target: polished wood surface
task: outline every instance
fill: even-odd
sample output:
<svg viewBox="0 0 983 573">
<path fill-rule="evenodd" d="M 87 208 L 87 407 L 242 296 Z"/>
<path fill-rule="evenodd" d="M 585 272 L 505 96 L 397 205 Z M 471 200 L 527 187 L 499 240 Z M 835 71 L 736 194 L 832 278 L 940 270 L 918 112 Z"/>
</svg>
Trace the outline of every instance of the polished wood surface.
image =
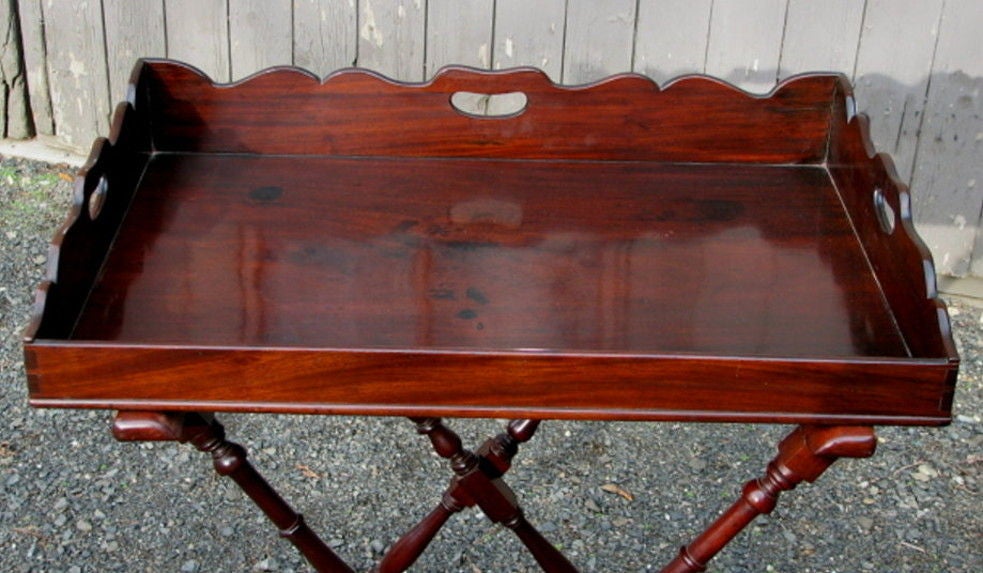
<svg viewBox="0 0 983 573">
<path fill-rule="evenodd" d="M 430 415 L 930 424 L 947 422 L 958 361 L 924 247 L 918 242 L 888 163 L 870 156 L 862 120 L 845 113 L 853 101 L 839 76 L 813 75 L 788 80 L 768 97 L 752 97 L 711 78 L 691 77 L 661 88 L 631 74 L 576 88 L 555 86 L 534 69 L 490 73 L 452 67 L 427 84 L 399 84 L 362 71 L 342 71 L 321 82 L 297 70 L 272 70 L 231 86 L 217 86 L 193 69 L 168 61 L 139 65 L 109 141 L 98 145 L 80 183 L 76 209 L 53 252 L 50 279 L 42 288 L 24 346 L 32 401 L 38 406 Z M 527 108 L 504 119 L 467 116 L 449 105 L 457 90 L 527 93 Z M 873 190 L 882 188 L 880 201 L 896 210 L 897 230 L 884 233 Z M 91 221 L 93 198 L 104 197 L 100 216 Z"/>
<path fill-rule="evenodd" d="M 836 83 L 835 75 L 814 75 L 784 82 L 768 97 L 752 96 L 714 78 L 694 76 L 680 79 L 662 89 L 643 75 L 624 74 L 584 86 L 557 86 L 543 72 L 530 68 L 495 71 L 448 67 L 425 84 L 403 84 L 363 70 L 341 70 L 322 82 L 304 70 L 285 68 L 266 70 L 233 85 L 216 87 L 208 77 L 190 67 L 166 61 L 151 61 L 146 67 L 145 80 L 134 92 L 136 106 L 150 108 L 155 150 L 174 152 L 441 157 L 496 157 L 503 158 L 785 163 L 820 162 L 825 152 L 831 99 Z M 485 94 L 523 92 L 528 103 L 521 113 L 502 119 L 475 118 L 456 111 L 450 104 L 451 94 L 460 91 Z M 742 138 L 721 136 L 741 132 Z"/>
<path fill-rule="evenodd" d="M 52 245 L 48 277 L 41 286 L 23 347 L 32 405 L 116 409 L 119 440 L 183 440 L 212 455 L 217 472 L 233 478 L 319 571 L 350 571 L 247 462 L 244 449 L 228 441 L 210 411 L 410 415 L 455 473 L 438 507 L 395 543 L 379 571 L 409 568 L 452 514 L 473 505 L 515 533 L 545 571 L 572 572 L 575 567 L 526 520 L 504 477 L 518 448 L 545 418 L 806 423 L 782 442 L 764 477 L 748 483 L 740 500 L 691 543 L 665 571 L 697 571 L 758 514 L 772 511 L 779 493 L 816 478 L 837 458 L 871 456 L 874 424 L 946 424 L 959 365 L 944 304 L 937 297 L 932 259 L 912 227 L 909 198 L 888 157 L 873 153 L 865 118 L 855 115 L 851 89 L 841 76 L 816 74 L 789 79 L 767 96 L 754 97 L 712 78 L 689 76 L 662 87 L 630 73 L 577 88 L 554 85 L 537 70 L 483 71 L 449 67 L 425 84 L 400 84 L 365 71 L 343 70 L 322 81 L 295 69 L 272 69 L 233 85 L 217 85 L 189 66 L 165 61 L 140 62 L 108 139 L 98 141 L 78 180 L 74 208 Z M 438 416 L 524 417 L 472 453 Z M 526 107 L 506 117 L 477 117 L 450 106 L 458 91 L 490 94 L 524 92 Z"/>
<path fill-rule="evenodd" d="M 772 513 L 781 493 L 793 489 L 802 482 L 815 482 L 838 458 L 865 458 L 873 455 L 877 442 L 873 428 L 860 426 L 799 426 L 778 445 L 778 454 L 768 465 L 765 475 L 746 483 L 740 498 L 691 543 L 681 549 L 679 555 L 663 569 L 661 573 L 698 573 L 706 570 L 707 563 L 725 546 L 759 515 Z"/>
<path fill-rule="evenodd" d="M 295 512 L 260 474 L 248 460 L 245 448 L 238 444 L 227 440 L 224 428 L 211 414 L 146 412 L 133 411 L 118 413 L 113 423 L 113 435 L 119 441 L 178 441 L 192 444 L 196 449 L 211 455 L 215 471 L 220 475 L 231 478 L 267 516 L 279 530 L 279 535 L 293 544 L 317 571 L 329 573 L 355 573 L 352 569 L 319 538 L 308 526 L 301 515 Z"/>
<path fill-rule="evenodd" d="M 576 351 L 627 353 L 681 352 L 738 356 L 907 356 L 906 350 L 827 175 L 823 168 L 575 162 L 306 158 L 188 155 L 160 155 L 153 160 L 72 338 L 78 340 L 241 346 Z"/>
</svg>

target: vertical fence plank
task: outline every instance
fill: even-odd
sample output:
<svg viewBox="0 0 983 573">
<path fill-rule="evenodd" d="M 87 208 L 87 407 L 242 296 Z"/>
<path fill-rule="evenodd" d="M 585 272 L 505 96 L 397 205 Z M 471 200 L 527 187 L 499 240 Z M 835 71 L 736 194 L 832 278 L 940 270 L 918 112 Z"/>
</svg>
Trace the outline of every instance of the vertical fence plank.
<svg viewBox="0 0 983 573">
<path fill-rule="evenodd" d="M 110 109 L 101 6 L 100 2 L 71 3 L 53 0 L 47 0 L 43 7 L 43 15 L 48 31 L 46 38 L 52 107 L 56 133 L 68 143 L 81 149 L 88 147 L 94 138 L 108 133 Z"/>
<path fill-rule="evenodd" d="M 30 101 L 36 131 L 40 134 L 50 135 L 54 133 L 46 57 L 45 32 L 45 25 L 42 15 L 41 0 L 19 0 L 19 12 Z"/>
<path fill-rule="evenodd" d="M 703 72 L 706 57 L 708 32 L 712 0 L 640 0 L 635 51 L 634 71 L 645 74 L 661 83 L 679 75 Z"/>
<path fill-rule="evenodd" d="M 795 74 L 812 71 L 835 71 L 852 75 L 856 59 L 858 41 L 861 30 L 864 4 L 855 0 L 829 0 L 822 2 L 811 0 L 789 0 L 785 34 L 782 48 L 779 78 L 783 79 Z"/>
<path fill-rule="evenodd" d="M 424 78 L 425 29 L 426 25 L 426 8 L 423 0 L 359 0 L 359 24 L 358 65 L 404 81 L 418 81 Z"/>
<path fill-rule="evenodd" d="M 520 66 L 532 66 L 542 69 L 557 83 L 561 80 L 562 68 L 566 2 L 562 0 L 546 0 L 537 2 L 532 6 L 525 0 L 496 0 L 495 43 L 493 67 L 499 69 Z"/>
<path fill-rule="evenodd" d="M 0 47 L 0 99 L 2 103 L 0 110 L 0 136 L 21 139 L 27 138 L 34 135 L 29 101 L 20 27 L 16 0 L 1 0 L 0 5 L 0 21 L 6 24 Z"/>
<path fill-rule="evenodd" d="M 907 182 L 910 178 L 913 158 L 921 115 L 923 111 L 928 79 L 931 70 L 942 0 L 868 0 L 857 58 L 855 82 L 858 109 L 871 117 L 871 135 L 878 150 L 890 153 L 894 158 L 900 177 Z"/>
<path fill-rule="evenodd" d="M 323 77 L 334 70 L 355 65 L 357 41 L 357 8 L 354 0 L 294 0 L 293 35 L 294 64 L 307 69 Z"/>
<path fill-rule="evenodd" d="M 721 77 L 748 91 L 765 92 L 771 89 L 776 82 L 786 13 L 787 0 L 715 0 L 711 19 L 707 55 L 707 73 Z"/>
<path fill-rule="evenodd" d="M 168 57 L 194 65 L 206 73 L 215 81 L 225 82 L 231 79 L 229 55 L 228 16 L 227 0 L 165 0 Z"/>
<path fill-rule="evenodd" d="M 977 274 L 983 273 L 982 251 L 977 252 L 977 261 L 972 260 L 983 207 L 983 134 L 980 123 L 983 112 L 983 60 L 980 55 L 979 33 L 983 28 L 983 7 L 978 0 L 946 0 L 940 27 L 938 43 L 917 151 L 912 181 L 912 195 L 918 227 L 935 256 L 937 267 L 941 273 L 964 277 L 971 269 Z"/>
<path fill-rule="evenodd" d="M 492 47 L 492 33 L 494 9 L 494 0 L 429 0 L 427 4 L 426 77 L 432 77 L 434 73 L 442 67 L 451 64 L 461 64 L 484 68 L 491 67 Z"/>
<path fill-rule="evenodd" d="M 163 0 L 103 0 L 103 5 L 110 86 L 110 99 L 114 102 L 121 101 L 124 97 L 130 74 L 136 60 L 142 57 L 161 57 L 166 55 L 165 22 Z"/>
<path fill-rule="evenodd" d="M 229 24 L 231 73 L 234 81 L 271 66 L 293 64 L 293 39 L 292 6 L 291 0 L 229 0 Z"/>
<path fill-rule="evenodd" d="M 596 2 L 568 2 L 565 49 L 562 82 L 569 84 L 585 83 L 615 73 L 632 70 L 632 50 L 634 39 L 636 0 L 600 0 Z"/>
</svg>

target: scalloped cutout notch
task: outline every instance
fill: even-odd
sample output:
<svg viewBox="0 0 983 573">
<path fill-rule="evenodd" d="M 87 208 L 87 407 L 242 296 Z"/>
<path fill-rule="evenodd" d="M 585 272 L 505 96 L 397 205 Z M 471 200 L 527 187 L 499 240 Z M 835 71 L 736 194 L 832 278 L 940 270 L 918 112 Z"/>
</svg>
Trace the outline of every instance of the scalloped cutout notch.
<svg viewBox="0 0 983 573">
<path fill-rule="evenodd" d="M 893 233 L 896 225 L 896 218 L 894 210 L 887 201 L 881 188 L 875 188 L 873 196 L 874 207 L 879 224 L 883 232 L 889 235 Z"/>
<path fill-rule="evenodd" d="M 94 189 L 88 198 L 88 212 L 90 220 L 96 220 L 100 213 L 104 204 L 106 197 L 106 193 L 108 185 L 105 176 L 99 177 L 99 179 Z"/>
<path fill-rule="evenodd" d="M 459 91 L 452 94 L 450 100 L 451 105 L 457 112 L 467 116 L 488 119 L 515 117 L 525 111 L 528 99 L 524 92 L 513 92 L 494 94 Z"/>
</svg>

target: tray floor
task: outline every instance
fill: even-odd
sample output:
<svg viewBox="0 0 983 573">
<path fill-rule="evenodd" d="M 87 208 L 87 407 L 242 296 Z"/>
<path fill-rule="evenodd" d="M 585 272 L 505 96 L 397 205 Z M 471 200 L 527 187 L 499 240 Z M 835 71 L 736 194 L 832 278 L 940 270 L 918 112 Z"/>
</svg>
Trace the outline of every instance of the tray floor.
<svg viewBox="0 0 983 573">
<path fill-rule="evenodd" d="M 639 163 L 210 155 L 158 155 L 153 158 L 72 336 L 75 340 L 222 346 L 584 352 L 796 357 L 909 356 L 824 167 Z"/>
</svg>

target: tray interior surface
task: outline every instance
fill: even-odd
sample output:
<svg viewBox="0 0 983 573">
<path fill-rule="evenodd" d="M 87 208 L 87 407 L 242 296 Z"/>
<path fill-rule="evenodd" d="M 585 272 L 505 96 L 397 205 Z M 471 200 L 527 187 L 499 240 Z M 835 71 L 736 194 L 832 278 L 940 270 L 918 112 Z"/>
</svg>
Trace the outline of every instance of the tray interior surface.
<svg viewBox="0 0 983 573">
<path fill-rule="evenodd" d="M 825 167 L 673 163 L 158 154 L 151 161 L 98 280 L 78 320 L 72 339 L 132 343 L 265 347 L 637 353 L 680 353 L 796 357 L 910 356 Z"/>
</svg>

